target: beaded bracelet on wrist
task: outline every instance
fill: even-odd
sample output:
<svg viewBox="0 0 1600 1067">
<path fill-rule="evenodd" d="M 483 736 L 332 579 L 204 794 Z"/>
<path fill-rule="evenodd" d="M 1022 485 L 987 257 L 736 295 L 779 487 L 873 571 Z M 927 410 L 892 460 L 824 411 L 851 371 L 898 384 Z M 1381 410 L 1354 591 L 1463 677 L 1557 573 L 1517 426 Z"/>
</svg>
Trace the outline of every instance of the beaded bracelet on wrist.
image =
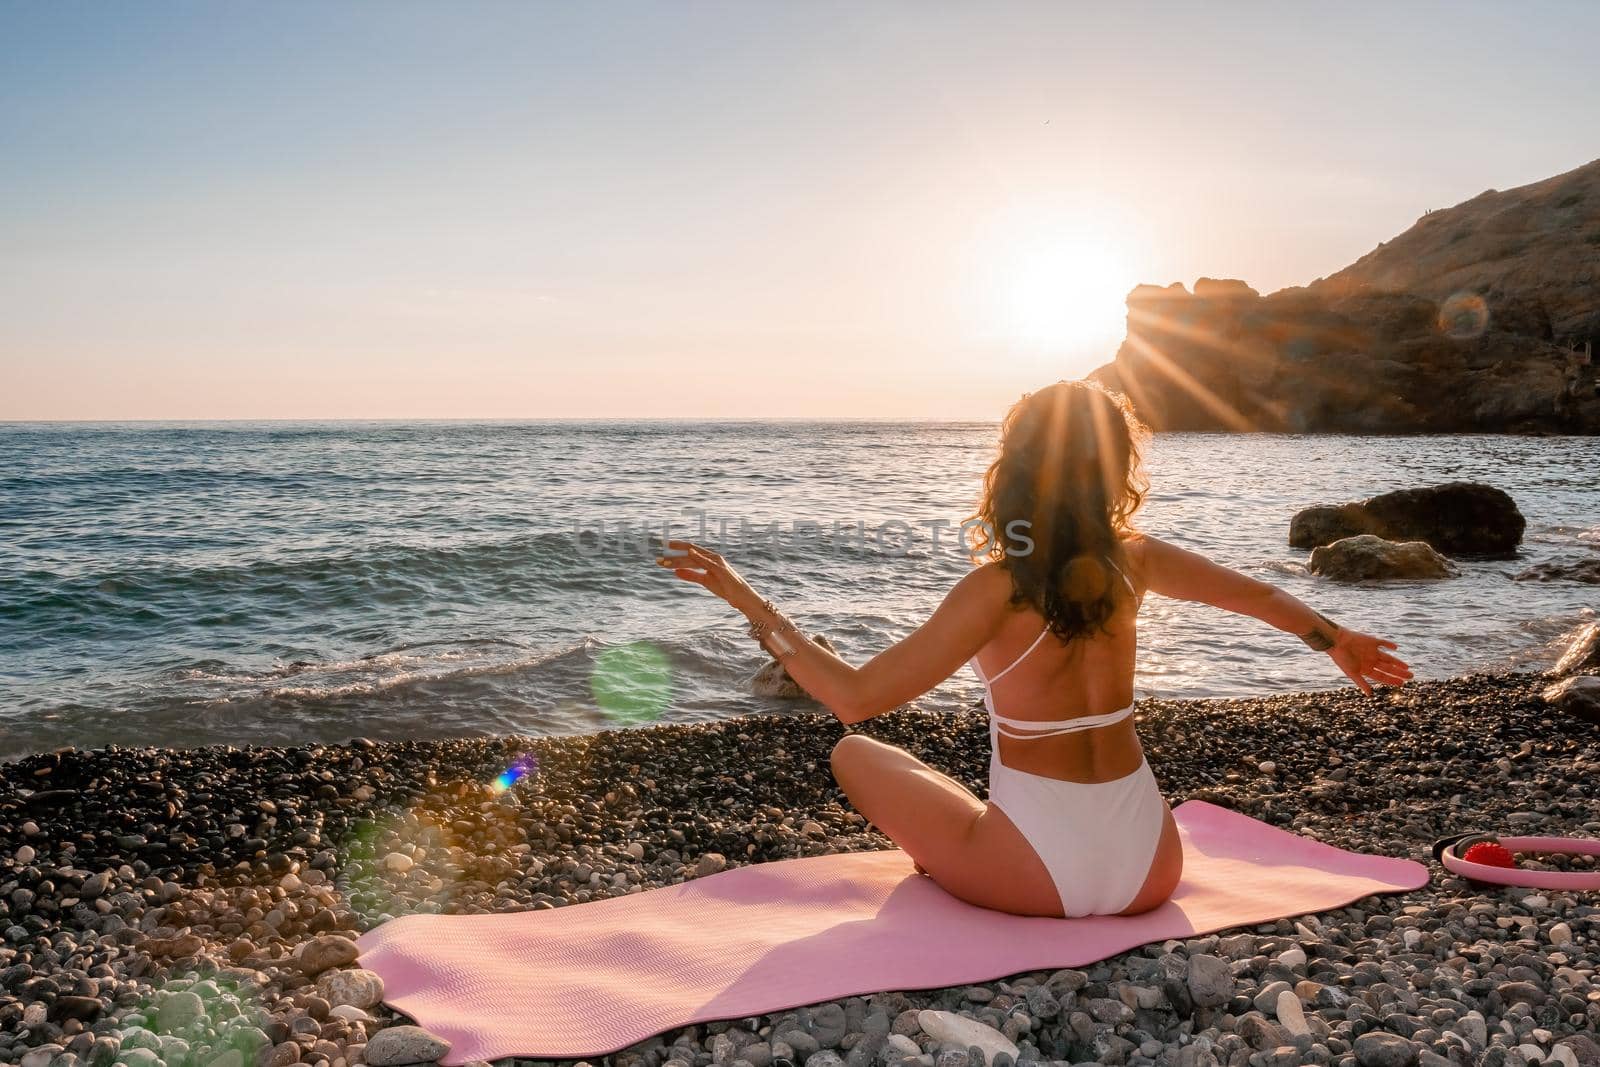
<svg viewBox="0 0 1600 1067">
<path fill-rule="evenodd" d="M 783 632 L 796 632 L 796 627 L 779 613 L 772 601 L 768 600 L 763 602 L 763 608 L 769 614 L 777 618 L 777 623 L 769 623 L 760 619 L 751 620 L 747 629 L 749 636 L 759 642 L 763 641 L 767 635 Z"/>
</svg>

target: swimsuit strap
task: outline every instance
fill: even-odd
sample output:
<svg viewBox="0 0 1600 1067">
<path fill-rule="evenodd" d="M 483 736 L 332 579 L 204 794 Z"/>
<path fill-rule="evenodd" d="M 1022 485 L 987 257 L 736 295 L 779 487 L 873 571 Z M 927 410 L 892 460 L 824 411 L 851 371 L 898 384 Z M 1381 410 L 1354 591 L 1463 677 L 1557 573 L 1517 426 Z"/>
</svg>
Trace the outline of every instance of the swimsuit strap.
<svg viewBox="0 0 1600 1067">
<path fill-rule="evenodd" d="M 1120 575 L 1131 593 L 1137 598 L 1137 591 L 1127 574 L 1113 561 L 1108 557 L 1106 557 L 1107 563 Z"/>
<path fill-rule="evenodd" d="M 1044 640 L 1051 631 L 1048 621 L 1035 640 L 1014 660 L 1006 667 L 992 676 L 986 676 L 975 657 L 969 661 L 975 673 L 985 686 L 986 692 L 992 684 L 1021 664 Z M 1133 596 L 1138 599 L 1137 589 L 1124 571 L 1107 556 L 1106 561 L 1122 578 Z M 990 701 L 992 705 L 992 694 Z"/>
<path fill-rule="evenodd" d="M 1033 739 L 1063 735 L 1111 725 L 1129 718 L 1134 713 L 1134 704 L 1130 704 L 1124 708 L 1100 715 L 1085 716 L 1064 720 L 1026 720 L 1010 718 L 991 713 L 991 718 L 998 732 L 1015 739 Z"/>
<path fill-rule="evenodd" d="M 986 685 L 991 685 L 1005 675 L 1014 669 L 1036 649 L 1050 632 L 1048 623 L 1029 647 L 1009 665 L 989 678 L 985 679 Z"/>
</svg>

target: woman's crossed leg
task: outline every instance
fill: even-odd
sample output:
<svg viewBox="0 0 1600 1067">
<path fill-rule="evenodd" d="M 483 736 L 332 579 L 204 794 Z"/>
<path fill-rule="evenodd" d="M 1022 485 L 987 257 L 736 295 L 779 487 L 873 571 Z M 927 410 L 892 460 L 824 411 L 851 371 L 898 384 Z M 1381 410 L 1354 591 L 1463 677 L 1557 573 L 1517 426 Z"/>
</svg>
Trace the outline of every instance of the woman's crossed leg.
<svg viewBox="0 0 1600 1067">
<path fill-rule="evenodd" d="M 1050 875 L 1029 844 L 1002 811 L 981 801 L 954 779 L 931 768 L 904 750 L 857 733 L 842 737 L 831 753 L 833 773 L 855 809 L 904 850 L 936 883 L 956 897 L 973 904 L 1019 914 L 1061 916 L 1060 901 Z"/>
</svg>

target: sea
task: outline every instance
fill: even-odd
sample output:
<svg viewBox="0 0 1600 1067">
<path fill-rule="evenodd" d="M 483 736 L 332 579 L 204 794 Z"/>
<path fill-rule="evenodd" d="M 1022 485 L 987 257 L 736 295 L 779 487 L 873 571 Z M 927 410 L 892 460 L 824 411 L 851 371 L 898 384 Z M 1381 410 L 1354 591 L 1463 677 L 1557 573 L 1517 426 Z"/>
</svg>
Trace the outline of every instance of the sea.
<svg viewBox="0 0 1600 1067">
<path fill-rule="evenodd" d="M 662 535 L 711 543 L 809 633 L 826 635 L 846 658 L 861 663 L 919 625 L 969 567 L 962 530 L 998 441 L 995 423 L 787 421 L 673 422 L 0 423 L 0 759 L 63 746 L 263 744 L 495 734 L 568 734 L 742 715 L 791 715 L 805 703 L 753 695 L 751 680 L 766 658 L 725 604 L 653 565 Z M 1600 600 L 1593 585 L 1512 581 L 1527 566 L 1600 553 L 1600 438 L 1491 436 L 1383 437 L 1163 434 L 1147 450 L 1151 492 L 1138 520 L 1142 529 L 1293 592 L 1336 621 L 1391 638 L 1422 679 L 1490 669 L 1541 670 L 1558 656 L 1562 636 L 1593 617 Z M 1305 552 L 1287 546 L 1290 519 L 1300 507 L 1458 479 L 1483 481 L 1509 491 L 1529 521 L 1519 559 L 1463 562 L 1455 579 L 1342 585 L 1307 574 Z M 1257 621 L 1152 594 L 1143 605 L 1136 685 L 1141 698 L 1243 697 L 1347 685 L 1327 658 Z M 962 670 L 916 703 L 927 710 L 958 710 L 981 696 L 975 677 Z"/>
</svg>

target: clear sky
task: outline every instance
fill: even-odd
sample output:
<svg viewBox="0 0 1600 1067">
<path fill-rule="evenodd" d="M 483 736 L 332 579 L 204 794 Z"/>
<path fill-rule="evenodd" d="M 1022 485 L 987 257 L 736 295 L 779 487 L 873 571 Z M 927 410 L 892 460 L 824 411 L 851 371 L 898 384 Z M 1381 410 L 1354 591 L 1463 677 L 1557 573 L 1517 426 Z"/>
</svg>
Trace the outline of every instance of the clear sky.
<svg viewBox="0 0 1600 1067">
<path fill-rule="evenodd" d="M 1135 283 L 1239 276 L 1266 292 L 1333 272 L 1432 209 L 1562 172 L 1600 155 L 1599 3 L 897 3 L 880 0 L 711 3 L 0 3 L 0 418 L 996 416 L 1020 391 L 1103 363 L 1121 338 L 1121 296 Z"/>
</svg>

